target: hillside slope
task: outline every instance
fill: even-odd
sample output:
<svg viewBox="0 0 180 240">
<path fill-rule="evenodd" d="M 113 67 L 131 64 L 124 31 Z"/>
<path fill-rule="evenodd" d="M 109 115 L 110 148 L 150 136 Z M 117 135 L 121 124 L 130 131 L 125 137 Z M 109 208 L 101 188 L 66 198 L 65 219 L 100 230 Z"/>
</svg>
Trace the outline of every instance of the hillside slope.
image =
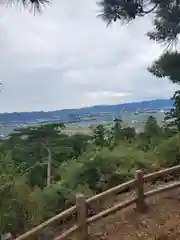
<svg viewBox="0 0 180 240">
<path fill-rule="evenodd" d="M 146 199 L 147 207 L 147 211 L 143 213 L 138 213 L 135 207 L 135 204 L 121 211 L 119 211 L 89 226 L 89 240 L 158 240 L 180 240 L 180 188 L 176 188 L 175 190 L 170 190 L 164 193 Z M 60 235 L 65 231 L 72 227 L 72 226 L 76 221 L 76 217 L 74 219 L 70 218 L 60 222 L 55 225 L 45 229 L 41 232 L 39 240 L 52 240 Z M 117 196 L 112 196 L 108 199 L 102 202 L 98 202 L 100 209 L 105 209 L 118 203 L 131 198 L 137 194 L 133 189 L 131 192 L 123 193 Z M 167 184 L 160 182 L 154 185 L 150 184 L 145 184 L 145 191 L 151 190 L 163 186 Z M 73 236 L 66 240 L 79 240 L 78 233 Z M 36 239 L 33 237 L 29 239 Z"/>
<path fill-rule="evenodd" d="M 142 214 L 138 213 L 135 209 L 135 206 L 129 207 L 129 208 L 117 213 L 117 214 L 107 218 L 97 224 L 91 225 L 91 236 L 90 240 L 138 240 L 138 239 L 143 240 L 180 240 L 180 189 L 176 189 L 149 199 L 147 201 L 148 205 L 148 209 L 146 213 Z"/>
</svg>

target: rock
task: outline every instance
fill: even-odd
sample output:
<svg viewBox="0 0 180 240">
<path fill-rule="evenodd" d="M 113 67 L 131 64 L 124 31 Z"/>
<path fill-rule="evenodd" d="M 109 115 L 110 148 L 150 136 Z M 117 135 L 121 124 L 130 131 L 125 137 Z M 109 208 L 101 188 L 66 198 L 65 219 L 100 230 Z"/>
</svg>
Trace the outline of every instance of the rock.
<svg viewBox="0 0 180 240">
<path fill-rule="evenodd" d="M 12 236 L 10 232 L 8 233 L 4 233 L 6 234 L 1 235 L 1 240 L 11 240 L 12 238 Z"/>
<path fill-rule="evenodd" d="M 141 220 L 141 225 L 146 228 L 147 226 L 147 221 L 145 220 Z"/>
</svg>

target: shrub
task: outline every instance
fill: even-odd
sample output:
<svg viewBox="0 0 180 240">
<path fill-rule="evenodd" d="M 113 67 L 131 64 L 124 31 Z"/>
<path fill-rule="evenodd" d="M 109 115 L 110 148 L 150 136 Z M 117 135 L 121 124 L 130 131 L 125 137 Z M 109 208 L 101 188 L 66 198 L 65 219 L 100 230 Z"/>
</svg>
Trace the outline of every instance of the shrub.
<svg viewBox="0 0 180 240">
<path fill-rule="evenodd" d="M 158 147 L 157 152 L 158 155 L 160 160 L 160 165 L 164 167 L 169 167 L 180 164 L 180 140 L 179 135 L 176 135 L 166 140 Z"/>
</svg>

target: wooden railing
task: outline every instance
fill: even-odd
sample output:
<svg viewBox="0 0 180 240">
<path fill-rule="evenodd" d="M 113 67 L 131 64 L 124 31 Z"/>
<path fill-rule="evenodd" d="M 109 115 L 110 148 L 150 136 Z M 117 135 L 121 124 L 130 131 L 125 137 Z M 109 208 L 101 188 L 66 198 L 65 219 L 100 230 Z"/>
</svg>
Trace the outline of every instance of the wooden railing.
<svg viewBox="0 0 180 240">
<path fill-rule="evenodd" d="M 129 181 L 103 192 L 88 199 L 87 200 L 83 194 L 77 194 L 76 199 L 76 205 L 64 211 L 45 222 L 36 227 L 15 239 L 18 240 L 23 240 L 28 239 L 35 236 L 39 233 L 46 227 L 48 227 L 56 222 L 68 217 L 76 213 L 77 215 L 77 224 L 76 224 L 54 239 L 55 240 L 64 240 L 66 239 L 76 232 L 78 232 L 78 240 L 88 240 L 88 226 L 93 223 L 99 220 L 125 208 L 135 203 L 138 211 L 142 212 L 147 206 L 145 199 L 148 197 L 180 187 L 180 181 L 174 182 L 170 184 L 166 184 L 165 186 L 146 192 L 144 190 L 144 182 L 151 181 L 160 177 L 164 177 L 170 174 L 180 173 L 180 165 L 176 166 L 145 175 L 141 170 L 136 171 L 135 179 Z M 105 200 L 109 196 L 115 194 L 119 194 L 126 190 L 131 189 L 129 188 L 134 188 L 136 191 L 136 196 L 128 200 L 118 203 L 113 206 L 106 209 L 91 217 L 88 217 L 88 209 L 90 205 L 94 202 L 101 200 Z"/>
</svg>

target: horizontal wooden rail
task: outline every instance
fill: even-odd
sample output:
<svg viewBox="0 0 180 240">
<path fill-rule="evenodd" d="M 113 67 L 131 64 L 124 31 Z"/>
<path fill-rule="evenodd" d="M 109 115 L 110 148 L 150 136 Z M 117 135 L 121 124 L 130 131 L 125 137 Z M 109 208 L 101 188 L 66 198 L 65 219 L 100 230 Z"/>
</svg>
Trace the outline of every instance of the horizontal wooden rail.
<svg viewBox="0 0 180 240">
<path fill-rule="evenodd" d="M 78 230 L 78 226 L 76 225 L 66 231 L 62 234 L 54 239 L 55 240 L 64 240 Z"/>
<path fill-rule="evenodd" d="M 109 208 L 87 219 L 87 224 L 90 224 L 95 222 L 98 221 L 98 220 L 108 216 L 113 213 L 121 210 L 131 205 L 136 202 L 137 197 L 135 197 L 131 199 L 115 205 L 115 206 Z M 57 237 L 53 240 L 63 240 L 67 238 L 67 237 L 71 235 L 77 230 L 78 230 L 78 226 L 76 225 L 66 231 L 58 237 Z"/>
<path fill-rule="evenodd" d="M 78 223 L 53 240 L 63 240 L 67 239 L 67 237 L 71 236 L 74 232 L 79 231 L 81 237 L 77 240 L 87 240 L 88 232 L 88 225 L 97 221 L 129 206 L 135 203 L 138 211 L 143 211 L 145 204 L 146 206 L 145 199 L 148 197 L 158 194 L 180 187 L 180 181 L 166 185 L 166 186 L 146 192 L 144 192 L 144 181 L 150 181 L 158 177 L 165 176 L 169 174 L 176 173 L 180 172 L 180 165 L 165 169 L 152 173 L 143 176 L 143 171 L 137 171 L 135 179 L 132 180 L 107 190 L 86 200 L 82 195 L 77 198 L 76 206 L 70 208 L 50 219 L 17 238 L 15 240 L 24 240 L 28 238 L 33 236 L 39 232 L 44 228 L 52 224 L 57 221 L 65 218 L 76 212 L 77 214 Z M 89 218 L 87 213 L 88 207 L 92 202 L 97 201 L 111 195 L 119 194 L 126 190 L 133 187 L 137 188 L 136 189 L 136 197 L 117 204 Z"/>
<path fill-rule="evenodd" d="M 95 222 L 116 212 L 122 210 L 135 203 L 137 199 L 137 197 L 135 197 L 133 198 L 125 201 L 121 203 L 116 204 L 116 205 L 105 210 L 87 219 L 87 223 L 90 224 Z M 166 192 L 169 190 L 176 189 L 174 188 L 180 187 L 180 181 L 175 183 L 169 184 L 167 186 L 158 188 L 159 189 L 152 190 L 145 193 L 145 197 L 148 197 L 156 195 L 161 193 Z M 69 232 L 69 230 L 68 230 L 60 236 L 58 237 L 60 238 L 56 238 L 53 240 L 63 240 L 65 239 L 64 236 L 67 237 L 71 235 L 74 231 Z M 78 228 L 74 229 L 77 230 L 78 230 Z"/>
<path fill-rule="evenodd" d="M 22 240 L 27 239 L 27 238 L 36 234 L 46 227 L 49 226 L 57 221 L 59 221 L 65 217 L 67 217 L 72 214 L 75 213 L 76 209 L 76 206 L 74 206 L 62 212 L 48 220 L 41 224 L 31 230 L 16 238 L 16 240 Z"/>
<path fill-rule="evenodd" d="M 133 199 L 127 200 L 121 203 L 116 204 L 116 205 L 105 210 L 99 213 L 94 216 L 91 217 L 87 219 L 88 224 L 93 223 L 99 220 L 100 219 L 101 219 L 110 215 L 110 214 L 114 214 L 113 213 L 121 210 L 131 205 L 136 202 L 136 199 L 138 198 L 134 197 Z"/>
<path fill-rule="evenodd" d="M 91 197 L 88 200 L 87 198 L 87 203 L 89 204 L 93 202 L 101 199 L 108 196 L 109 195 L 114 194 L 118 194 L 128 189 L 129 188 L 133 187 L 135 183 L 135 180 L 130 180 L 130 181 L 123 183 L 117 186 L 107 190 L 101 193 Z"/>
<path fill-rule="evenodd" d="M 147 192 L 145 194 L 146 198 L 147 197 L 153 196 L 161 193 L 166 192 L 170 190 L 172 190 L 176 188 L 180 187 L 180 181 L 173 183 L 167 185 L 163 187 L 158 188 Z"/>
<path fill-rule="evenodd" d="M 170 174 L 180 172 L 180 165 L 177 165 L 179 166 L 175 166 L 170 168 L 165 169 L 155 172 L 148 174 L 144 176 L 144 179 L 150 181 L 148 180 L 152 180 L 158 177 L 168 176 L 166 175 Z"/>
</svg>

